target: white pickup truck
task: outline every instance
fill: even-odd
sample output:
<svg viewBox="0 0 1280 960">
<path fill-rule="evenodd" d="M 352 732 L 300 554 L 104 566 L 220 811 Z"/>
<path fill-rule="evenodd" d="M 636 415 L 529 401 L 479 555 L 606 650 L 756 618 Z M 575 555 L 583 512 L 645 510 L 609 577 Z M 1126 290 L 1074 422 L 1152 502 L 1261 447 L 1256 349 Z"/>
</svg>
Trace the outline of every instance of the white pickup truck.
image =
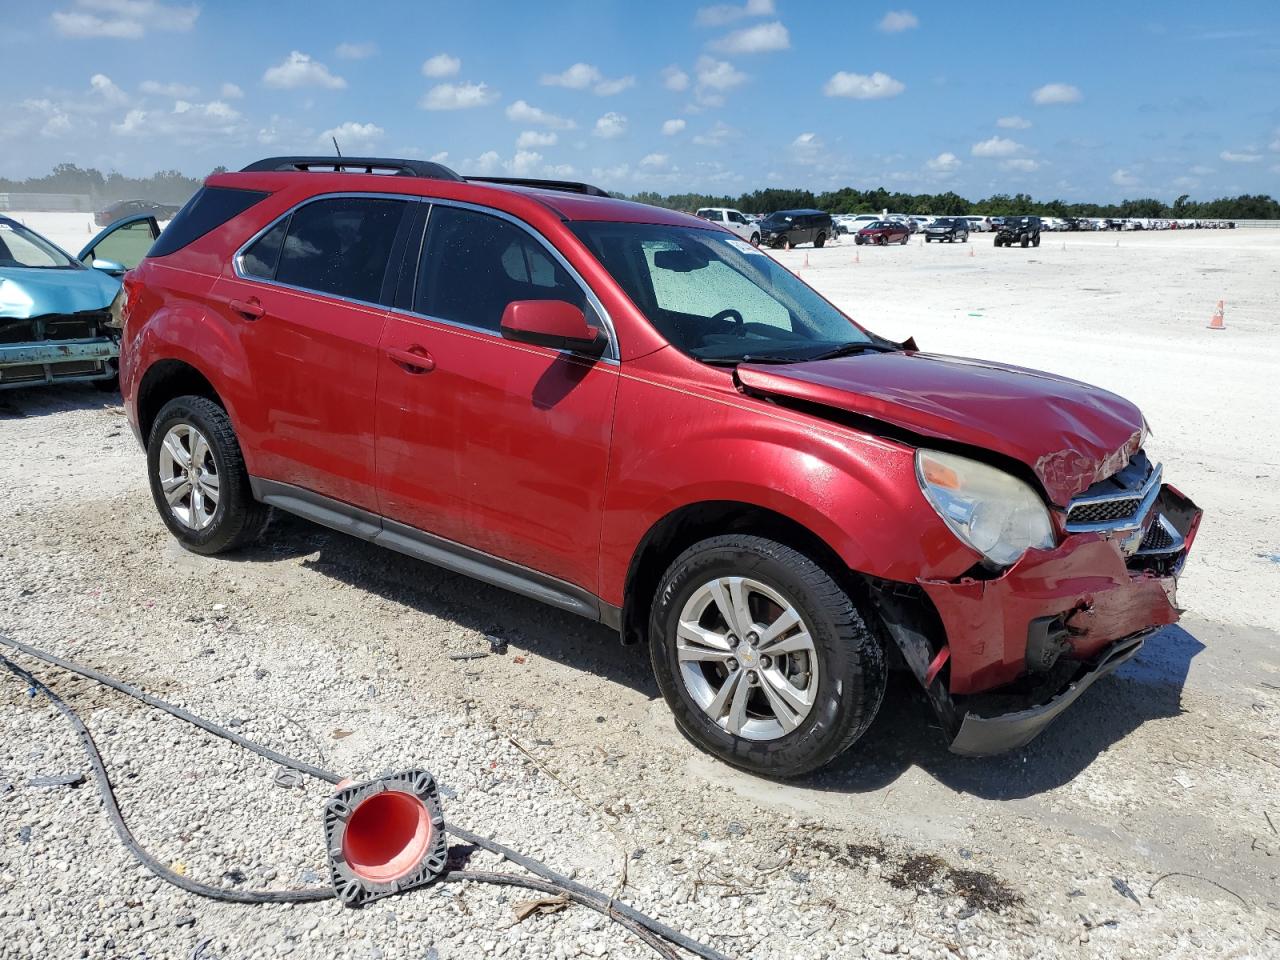
<svg viewBox="0 0 1280 960">
<path fill-rule="evenodd" d="M 760 242 L 760 231 L 758 225 L 748 220 L 740 211 L 730 208 L 710 208 L 701 208 L 696 211 L 696 216 L 725 227 L 743 239 L 758 246 Z"/>
</svg>

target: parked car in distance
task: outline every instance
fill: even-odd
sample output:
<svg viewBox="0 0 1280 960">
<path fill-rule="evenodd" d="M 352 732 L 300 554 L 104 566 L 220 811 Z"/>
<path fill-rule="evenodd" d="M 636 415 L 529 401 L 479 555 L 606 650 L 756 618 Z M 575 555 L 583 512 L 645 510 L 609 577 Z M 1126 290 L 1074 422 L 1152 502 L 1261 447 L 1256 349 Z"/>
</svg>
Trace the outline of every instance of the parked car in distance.
<svg viewBox="0 0 1280 960">
<path fill-rule="evenodd" d="M 158 516 L 185 549 L 215 555 L 258 538 L 273 507 L 605 623 L 647 648 L 659 688 L 687 739 L 727 763 L 771 777 L 795 776 L 825 765 L 856 742 L 877 715 L 891 662 L 915 676 L 952 751 L 973 756 L 1022 746 L 1097 680 L 1136 655 L 1156 627 L 1178 620 L 1176 584 L 1201 516 L 1143 451 L 1148 425 L 1135 405 L 1095 386 L 998 363 L 921 353 L 860 326 L 767 254 L 694 216 L 610 198 L 587 184 L 464 178 L 437 163 L 373 158 L 289 157 L 210 177 L 124 282 L 121 382 L 127 419 L 146 450 L 146 470 Z"/>
<path fill-rule="evenodd" d="M 1041 222 L 1039 217 L 1033 216 L 1012 216 L 1003 218 L 994 239 L 994 245 L 998 247 L 1003 246 L 1007 247 L 1017 244 L 1024 248 L 1029 245 L 1038 247 L 1040 243 Z"/>
<path fill-rule="evenodd" d="M 908 242 L 910 235 L 910 228 L 903 222 L 896 220 L 876 220 L 859 229 L 855 236 L 855 243 L 859 245 L 867 244 L 884 245 L 895 243 L 904 245 Z"/>
<path fill-rule="evenodd" d="M 151 216 L 158 222 L 164 222 L 173 218 L 179 210 L 180 206 L 135 199 L 119 201 L 109 205 L 95 214 L 94 219 L 97 226 L 104 227 L 125 218 L 140 215 Z"/>
<path fill-rule="evenodd" d="M 723 226 L 738 236 L 754 245 L 759 245 L 761 238 L 761 234 L 757 225 L 749 220 L 740 211 L 730 208 L 701 208 L 695 213 L 698 217 Z"/>
<path fill-rule="evenodd" d="M 771 247 L 780 247 L 787 249 L 803 243 L 811 243 L 818 248 L 823 247 L 834 231 L 832 217 L 821 210 L 782 210 L 770 214 L 758 225 L 761 237 L 761 242 Z"/>
<path fill-rule="evenodd" d="M 44 237 L 15 220 L 0 215 L 0 389 L 60 382 L 93 382 L 105 389 L 114 389 L 119 351 L 118 318 L 112 315 L 124 271 L 140 262 L 160 232 L 155 220 L 149 216 L 128 217 L 96 235 L 75 258 Z"/>
<path fill-rule="evenodd" d="M 967 216 L 965 217 L 970 223 L 971 232 L 989 232 L 992 228 L 992 218 L 984 216 Z"/>
<path fill-rule="evenodd" d="M 968 242 L 971 224 L 965 217 L 942 217 L 936 219 L 924 229 L 924 237 L 926 243 L 936 240 L 950 242 Z"/>
</svg>

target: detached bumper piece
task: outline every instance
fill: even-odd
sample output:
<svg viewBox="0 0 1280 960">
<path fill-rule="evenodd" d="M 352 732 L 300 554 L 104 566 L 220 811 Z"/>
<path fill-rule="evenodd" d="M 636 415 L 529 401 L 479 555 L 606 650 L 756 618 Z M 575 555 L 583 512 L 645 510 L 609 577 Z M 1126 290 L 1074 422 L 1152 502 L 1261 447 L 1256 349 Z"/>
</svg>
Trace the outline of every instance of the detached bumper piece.
<svg viewBox="0 0 1280 960">
<path fill-rule="evenodd" d="M 1018 711 L 989 717 L 966 713 L 950 746 L 950 751 L 958 755 L 975 757 L 996 754 L 1024 746 L 1081 696 L 1091 685 L 1137 655 L 1146 639 L 1144 635 L 1117 642 L 1092 666 L 1046 703 Z"/>
</svg>

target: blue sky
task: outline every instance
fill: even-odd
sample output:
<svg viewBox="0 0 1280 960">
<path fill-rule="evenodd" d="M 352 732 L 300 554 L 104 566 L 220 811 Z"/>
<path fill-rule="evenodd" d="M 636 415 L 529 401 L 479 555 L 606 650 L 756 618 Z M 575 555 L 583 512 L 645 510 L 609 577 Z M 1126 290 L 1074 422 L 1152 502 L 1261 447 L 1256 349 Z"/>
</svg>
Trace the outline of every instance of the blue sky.
<svg viewBox="0 0 1280 960">
<path fill-rule="evenodd" d="M 333 133 L 345 152 L 441 158 L 460 172 L 586 179 L 612 190 L 739 192 L 771 185 L 825 189 L 845 185 L 933 192 L 950 189 L 971 197 L 1017 191 L 1072 200 L 1280 193 L 1280 4 L 1265 2 L 1094 3 L 741 0 L 719 4 L 574 0 L 570 2 L 354 2 L 207 0 L 0 0 L 6 11 L 0 36 L 5 95 L 0 104 L 0 175 L 26 177 L 66 161 L 139 175 L 170 167 L 195 175 L 278 153 L 328 153 Z"/>
</svg>

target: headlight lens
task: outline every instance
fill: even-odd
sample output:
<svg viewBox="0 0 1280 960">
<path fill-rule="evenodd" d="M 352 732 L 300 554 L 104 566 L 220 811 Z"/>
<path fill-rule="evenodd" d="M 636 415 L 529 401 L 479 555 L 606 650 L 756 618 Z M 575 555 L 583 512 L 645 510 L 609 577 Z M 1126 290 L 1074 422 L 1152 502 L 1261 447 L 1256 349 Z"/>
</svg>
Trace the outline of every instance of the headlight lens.
<svg viewBox="0 0 1280 960">
<path fill-rule="evenodd" d="M 982 554 L 993 564 L 1002 568 L 1013 564 L 1031 547 L 1051 549 L 1055 544 L 1053 527 L 1045 505 L 1030 486 L 1008 473 L 977 461 L 947 453 L 921 449 L 916 454 L 917 479 L 927 499 L 959 539 Z"/>
</svg>

